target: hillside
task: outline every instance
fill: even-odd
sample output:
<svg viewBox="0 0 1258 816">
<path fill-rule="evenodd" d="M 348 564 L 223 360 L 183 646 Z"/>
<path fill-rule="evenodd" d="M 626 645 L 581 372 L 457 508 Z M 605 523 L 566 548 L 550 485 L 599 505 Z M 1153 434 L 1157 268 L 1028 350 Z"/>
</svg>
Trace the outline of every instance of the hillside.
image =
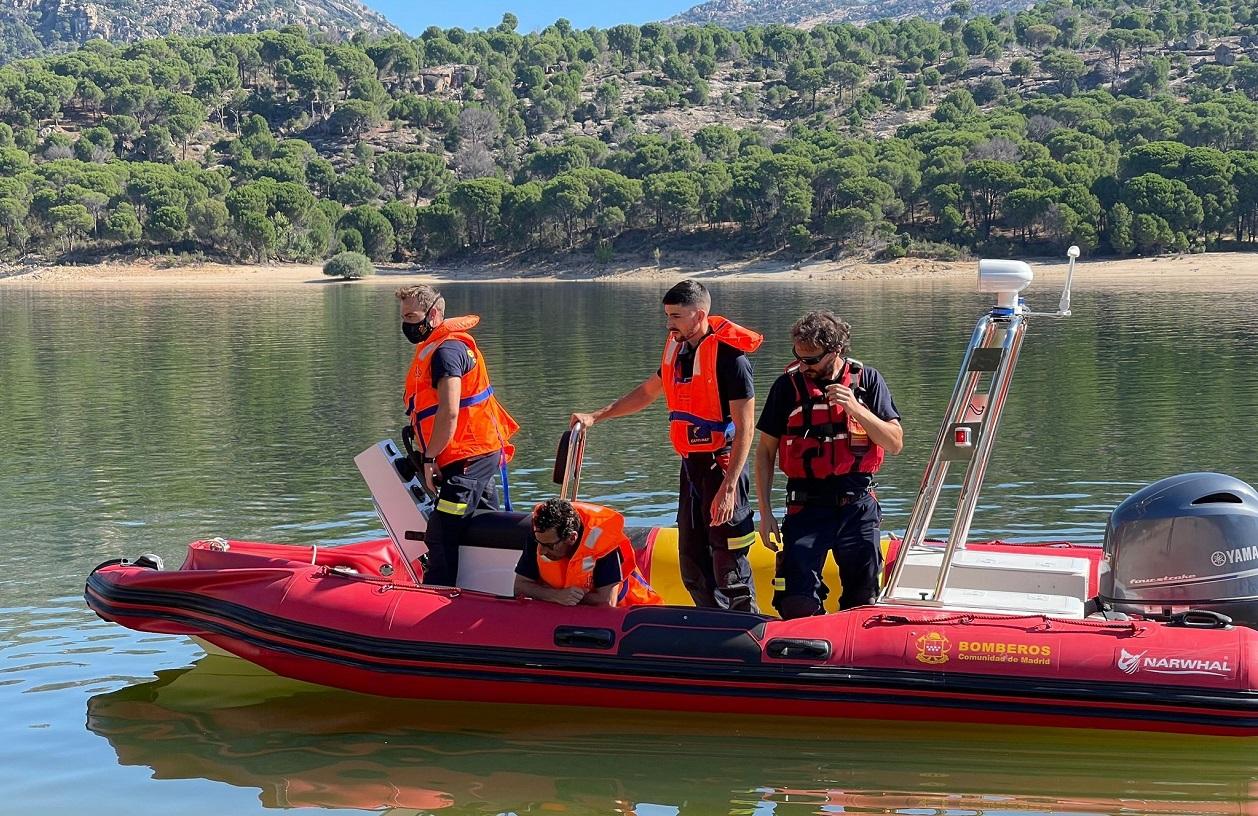
<svg viewBox="0 0 1258 816">
<path fill-rule="evenodd" d="M 249 260 L 319 260 L 349 249 L 382 261 L 456 260 L 651 257 L 682 249 L 737 255 L 896 257 L 1053 253 L 1077 243 L 1087 254 L 1140 255 L 1248 247 L 1258 235 L 1258 5 L 1248 0 L 1205 6 L 1189 0 L 1152 0 L 1149 8 L 1131 9 L 1121 0 L 1093 0 L 1085 9 L 1055 0 L 1018 13 L 972 16 L 962 6 L 939 23 L 916 20 L 821 25 L 810 29 L 634 26 L 578 31 L 561 21 L 539 33 L 519 34 L 511 16 L 489 31 L 449 30 L 332 42 L 297 29 L 215 37 L 151 39 L 121 47 L 99 42 L 69 53 L 0 67 L 0 258 L 80 259 L 170 254 Z"/>
<path fill-rule="evenodd" d="M 865 3 L 848 0 L 707 0 L 667 20 L 670 25 L 694 25 L 713 24 L 733 29 L 780 24 L 809 28 L 822 24 L 839 22 L 862 23 L 874 20 L 919 18 L 931 20 L 943 20 L 950 12 L 955 0 L 869 0 Z M 1032 5 L 1031 0 L 962 0 L 964 7 L 980 14 L 992 14 L 1002 11 L 1020 11 Z"/>
<path fill-rule="evenodd" d="M 398 30 L 386 19 L 356 0 L 7 0 L 0 9 L 0 63 L 16 58 L 66 50 L 96 38 L 112 41 L 133 41 L 174 34 L 192 36 L 208 34 L 248 33 L 298 24 L 340 40 L 359 30 L 381 35 Z"/>
</svg>

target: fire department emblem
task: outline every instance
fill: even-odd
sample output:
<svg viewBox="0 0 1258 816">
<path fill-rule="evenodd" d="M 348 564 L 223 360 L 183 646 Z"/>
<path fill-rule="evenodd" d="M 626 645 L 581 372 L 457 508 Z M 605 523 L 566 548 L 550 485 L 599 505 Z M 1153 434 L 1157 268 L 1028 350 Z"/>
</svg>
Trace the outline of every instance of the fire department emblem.
<svg viewBox="0 0 1258 816">
<path fill-rule="evenodd" d="M 917 661 L 928 664 L 942 664 L 948 661 L 951 644 L 947 637 L 937 632 L 930 632 L 919 637 L 916 642 L 917 650 Z"/>
</svg>

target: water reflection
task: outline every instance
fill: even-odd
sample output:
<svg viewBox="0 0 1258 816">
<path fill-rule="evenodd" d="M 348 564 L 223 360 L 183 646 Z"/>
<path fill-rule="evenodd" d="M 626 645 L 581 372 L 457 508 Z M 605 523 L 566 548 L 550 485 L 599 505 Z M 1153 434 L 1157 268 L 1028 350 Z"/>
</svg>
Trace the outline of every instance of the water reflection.
<svg viewBox="0 0 1258 816">
<path fill-rule="evenodd" d="M 206 779 L 257 790 L 266 808 L 311 807 L 477 814 L 534 812 L 667 814 L 868 813 L 943 814 L 1059 813 L 1066 814 L 1258 814 L 1250 741 L 1040 730 L 1032 743 L 1018 730 L 784 720 L 731 723 L 718 717 L 582 711 L 404 702 L 338 692 L 276 678 L 233 658 L 206 656 L 191 668 L 161 672 L 158 680 L 90 698 L 87 728 L 110 741 L 122 765 L 148 766 L 156 779 Z"/>
</svg>

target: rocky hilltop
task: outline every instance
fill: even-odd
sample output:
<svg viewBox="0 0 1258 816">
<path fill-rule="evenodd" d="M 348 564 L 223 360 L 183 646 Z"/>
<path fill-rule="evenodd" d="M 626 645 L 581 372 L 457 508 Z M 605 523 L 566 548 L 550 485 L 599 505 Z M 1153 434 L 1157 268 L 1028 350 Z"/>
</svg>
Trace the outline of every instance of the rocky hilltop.
<svg viewBox="0 0 1258 816">
<path fill-rule="evenodd" d="M 0 62 L 73 48 L 93 38 L 115 41 L 131 41 L 173 34 L 192 36 L 203 34 L 248 33 L 296 24 L 340 38 L 361 30 L 379 34 L 398 30 L 389 21 L 357 0 L 6 0 L 0 4 Z"/>
<path fill-rule="evenodd" d="M 940 20 L 949 14 L 954 0 L 871 0 L 867 2 L 851 2 L 847 0 L 708 0 L 666 21 L 671 24 L 698 24 L 713 23 L 727 28 L 742 29 L 752 26 L 778 23 L 807 28 L 822 24 L 841 22 L 860 23 L 878 19 L 904 19 L 912 17 Z M 1003 10 L 1019 11 L 1030 6 L 1029 0 L 966 0 L 966 5 L 975 12 L 989 14 Z"/>
</svg>

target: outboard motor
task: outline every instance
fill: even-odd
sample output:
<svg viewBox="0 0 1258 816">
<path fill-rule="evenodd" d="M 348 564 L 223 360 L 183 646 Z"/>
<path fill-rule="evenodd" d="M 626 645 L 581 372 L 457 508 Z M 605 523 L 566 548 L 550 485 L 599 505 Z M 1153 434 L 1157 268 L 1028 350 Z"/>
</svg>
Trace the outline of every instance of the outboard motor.
<svg viewBox="0 0 1258 816">
<path fill-rule="evenodd" d="M 1215 473 L 1187 473 L 1163 479 L 1132 494 L 1113 511 L 1108 522 L 1099 577 L 1099 600 L 1120 612 L 1183 620 L 1190 610 L 1207 619 L 1226 615 L 1239 624 L 1258 627 L 1258 496 L 1253 487 L 1233 477 Z"/>
</svg>

